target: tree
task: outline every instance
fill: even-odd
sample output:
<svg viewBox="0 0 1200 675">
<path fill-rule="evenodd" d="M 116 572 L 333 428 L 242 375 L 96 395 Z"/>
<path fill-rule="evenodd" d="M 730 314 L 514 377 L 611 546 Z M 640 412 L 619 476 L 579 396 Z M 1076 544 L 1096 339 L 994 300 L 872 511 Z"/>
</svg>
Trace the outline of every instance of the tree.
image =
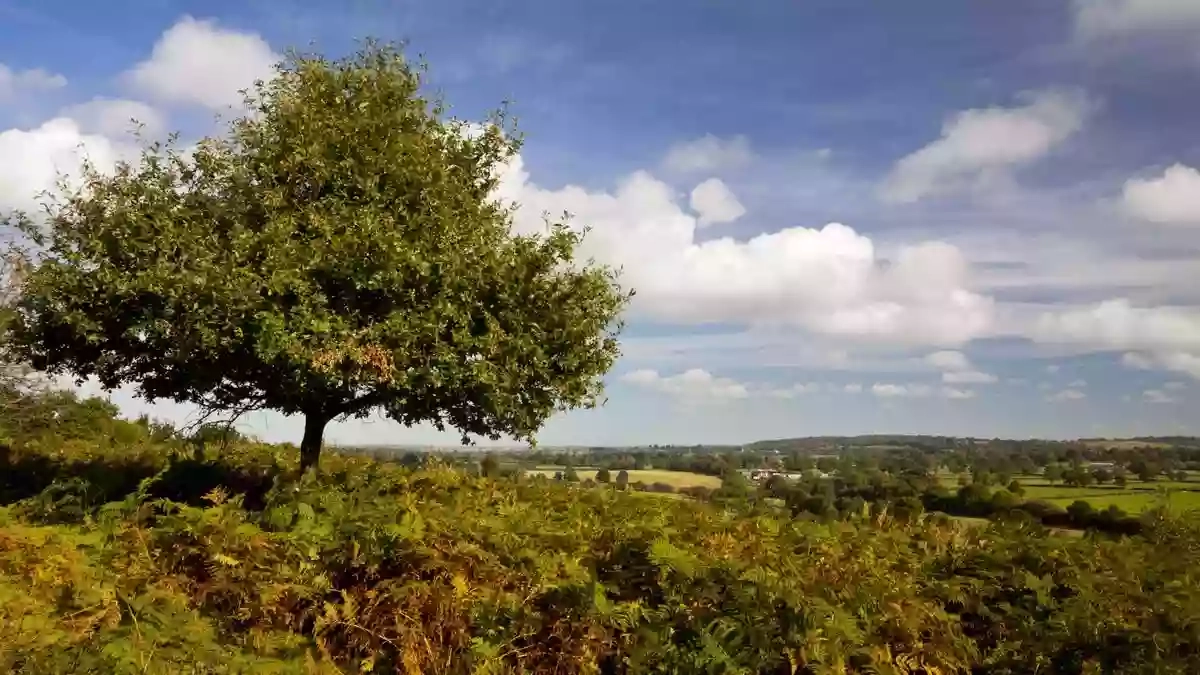
<svg viewBox="0 0 1200 675">
<path fill-rule="evenodd" d="M 1069 470 L 1064 474 L 1063 479 L 1065 485 L 1077 487 L 1086 487 L 1096 482 L 1093 474 L 1080 467 L 1076 467 Z"/>
<path fill-rule="evenodd" d="M 776 474 L 767 479 L 763 487 L 764 491 L 772 497 L 780 498 L 784 498 L 791 487 L 791 482 L 782 475 Z"/>
<path fill-rule="evenodd" d="M 1089 502 L 1082 500 L 1076 500 L 1067 507 L 1067 512 L 1073 524 L 1081 527 L 1085 527 L 1089 525 L 1095 513 L 1093 506 Z"/>
<path fill-rule="evenodd" d="M 229 425 L 211 422 L 199 425 L 189 437 L 189 441 L 198 446 L 202 447 L 211 445 L 218 446 L 224 446 L 244 440 L 243 436 Z"/>
<path fill-rule="evenodd" d="M 595 480 L 599 483 L 607 483 L 611 482 L 611 474 L 609 468 L 601 468 L 596 472 Z"/>
<path fill-rule="evenodd" d="M 496 456 L 491 453 L 486 454 L 480 462 L 480 472 L 483 477 L 497 477 L 499 474 L 499 462 Z"/>
<path fill-rule="evenodd" d="M 714 493 L 715 497 L 734 499 L 744 499 L 750 496 L 752 491 L 752 487 L 748 479 L 739 470 L 728 470 L 722 478 L 721 486 Z"/>
<path fill-rule="evenodd" d="M 1024 495 L 1025 489 L 1018 480 L 1014 479 L 1008 483 L 1007 487 L 1007 491 L 1019 497 Z"/>
<path fill-rule="evenodd" d="M 1153 482 L 1160 472 L 1157 466 L 1144 462 L 1136 466 L 1134 470 L 1138 477 L 1143 482 Z"/>
<path fill-rule="evenodd" d="M 976 504 L 990 501 L 992 493 L 988 487 L 977 483 L 972 483 L 959 489 L 957 494 L 961 503 L 965 505 Z"/>
<path fill-rule="evenodd" d="M 625 490 L 629 483 L 629 473 L 623 469 L 618 472 L 616 479 L 615 484 L 618 489 Z"/>
<path fill-rule="evenodd" d="M 571 466 L 567 466 L 563 474 L 563 480 L 570 482 L 580 482 L 580 477 L 575 467 Z"/>
<path fill-rule="evenodd" d="M 250 114 L 231 123 L 225 136 L 203 140 L 190 154 L 169 143 L 148 145 L 137 162 L 119 164 L 111 173 L 86 164 L 78 188 L 63 183 L 45 205 L 47 228 L 20 212 L 5 219 L 23 229 L 41 256 L 23 284 L 15 330 L 23 355 L 36 369 L 96 377 L 107 389 L 133 382 L 146 399 L 171 399 L 230 414 L 265 408 L 304 417 L 301 470 L 317 467 L 324 429 L 331 420 L 382 412 L 405 426 L 425 422 L 470 436 L 532 440 L 546 419 L 559 410 L 595 406 L 602 392 L 601 377 L 616 359 L 620 312 L 629 298 L 611 268 L 574 261 L 582 235 L 564 222 L 548 221 L 543 232 L 515 235 L 512 208 L 495 197 L 501 168 L 519 149 L 520 141 L 502 111 L 481 128 L 447 118 L 441 103 L 421 97 L 422 75 L 397 50 L 373 43 L 342 61 L 294 54 L 278 66 L 278 75 L 246 96 Z"/>
<path fill-rule="evenodd" d="M 28 257 L 19 250 L 11 248 L 0 254 L 0 419 L 0 429 L 33 426 L 48 426 L 54 422 L 58 411 L 44 404 L 58 397 L 47 395 L 46 382 L 32 371 L 12 342 L 12 330 L 16 320 L 20 290 L 29 271 Z M 5 434 L 0 430 L 0 439 Z"/>
<path fill-rule="evenodd" d="M 1021 503 L 1020 497 L 1005 489 L 1000 489 L 991 495 L 991 505 L 994 510 L 1005 510 L 1013 508 Z"/>
<path fill-rule="evenodd" d="M 1063 480 L 1065 472 L 1063 467 L 1057 464 L 1053 464 L 1045 467 L 1043 471 L 1043 475 L 1050 484 Z"/>
</svg>

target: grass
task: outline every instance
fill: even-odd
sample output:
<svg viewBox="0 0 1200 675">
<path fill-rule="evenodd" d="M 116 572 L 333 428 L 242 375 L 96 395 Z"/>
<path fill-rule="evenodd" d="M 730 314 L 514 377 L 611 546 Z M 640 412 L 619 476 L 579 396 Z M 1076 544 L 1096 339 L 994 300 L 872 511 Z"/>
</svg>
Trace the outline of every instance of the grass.
<svg viewBox="0 0 1200 675">
<path fill-rule="evenodd" d="M 672 486 L 677 489 L 681 488 L 699 486 L 713 489 L 721 487 L 721 478 L 697 473 L 665 470 L 628 470 L 630 483 L 641 482 L 648 484 L 657 483 L 664 483 Z M 566 467 L 539 467 L 528 473 L 536 473 L 552 477 L 557 471 L 563 471 Z M 580 480 L 594 479 L 597 471 L 593 469 L 577 469 Z M 610 472 L 614 482 L 618 471 L 614 470 Z"/>
<path fill-rule="evenodd" d="M 1043 479 L 1035 477 L 1019 478 L 1025 490 L 1024 498 L 1043 500 L 1065 507 L 1078 500 L 1088 501 L 1095 509 L 1105 509 L 1112 504 L 1131 514 L 1140 513 L 1157 505 L 1162 498 L 1162 490 L 1171 490 L 1168 501 L 1169 509 L 1177 514 L 1200 510 L 1200 482 L 1159 481 L 1146 482 L 1132 481 L 1123 487 L 1111 484 L 1082 487 L 1065 486 L 1060 483 L 1052 485 Z"/>
<path fill-rule="evenodd" d="M 964 516 L 948 516 L 953 520 L 972 527 L 985 527 L 991 524 L 991 521 L 985 518 L 981 518 Z"/>
<path fill-rule="evenodd" d="M 1102 490 L 1148 490 L 1152 491 L 1162 488 L 1185 490 L 1195 490 L 1200 491 L 1200 480 L 1177 481 L 1161 479 L 1148 482 L 1144 482 L 1132 477 L 1128 479 L 1125 487 L 1119 487 L 1112 483 L 1094 484 L 1084 488 L 1069 488 L 1060 481 L 1053 483 L 1040 476 L 1017 476 L 1017 480 L 1026 488 L 1031 486 L 1040 487 L 1053 487 L 1071 489 Z"/>
<path fill-rule="evenodd" d="M 1164 497 L 1156 492 L 1148 491 L 1126 491 L 1097 495 L 1060 497 L 1046 500 L 1067 508 L 1075 500 L 1083 499 L 1099 510 L 1114 505 L 1128 513 L 1140 513 L 1157 505 Z M 1175 492 L 1166 497 L 1168 507 L 1173 513 L 1181 514 L 1200 510 L 1200 492 Z"/>
<path fill-rule="evenodd" d="M 1049 500 L 1070 498 L 1077 499 L 1096 497 L 1103 497 L 1119 493 L 1130 493 L 1139 491 L 1130 488 L 1104 487 L 1091 486 L 1082 488 L 1078 487 L 1039 485 L 1027 486 L 1023 485 L 1025 499 Z"/>
<path fill-rule="evenodd" d="M 953 520 L 969 527 L 974 528 L 986 527 L 992 523 L 990 519 L 964 516 L 948 516 Z M 1063 528 L 1050 528 L 1050 532 L 1056 536 L 1081 537 L 1085 534 L 1083 530 Z"/>
<path fill-rule="evenodd" d="M 1200 481 L 1178 481 L 1162 480 L 1147 482 L 1131 479 L 1123 488 L 1111 483 L 1079 487 L 1067 486 L 1059 482 L 1051 483 L 1040 475 L 1021 475 L 1016 477 L 1024 490 L 1023 498 L 1027 500 L 1041 500 L 1065 507 L 1078 500 L 1087 501 L 1098 510 L 1114 505 L 1131 514 L 1138 514 L 1159 504 L 1162 490 L 1173 490 L 1168 502 L 1170 510 L 1175 513 L 1186 513 L 1200 510 Z M 951 489 L 958 489 L 958 475 L 940 470 L 938 477 L 942 485 Z"/>
<path fill-rule="evenodd" d="M 670 499 L 681 500 L 690 499 L 686 495 L 675 492 L 648 492 L 630 491 L 629 494 L 635 498 L 644 499 Z"/>
<path fill-rule="evenodd" d="M 1113 440 L 1093 440 L 1084 442 L 1087 447 L 1109 449 L 1128 449 L 1149 448 L 1160 449 L 1173 447 L 1168 443 L 1122 439 L 1115 439 Z"/>
</svg>

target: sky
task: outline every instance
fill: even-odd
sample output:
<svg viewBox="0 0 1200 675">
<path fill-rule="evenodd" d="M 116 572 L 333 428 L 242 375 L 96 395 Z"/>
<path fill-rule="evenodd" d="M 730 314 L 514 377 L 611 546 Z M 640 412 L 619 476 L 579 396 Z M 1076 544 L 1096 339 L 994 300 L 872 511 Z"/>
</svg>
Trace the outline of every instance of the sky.
<svg viewBox="0 0 1200 675">
<path fill-rule="evenodd" d="M 185 140 L 219 132 L 241 103 L 237 92 L 263 76 L 289 47 L 345 55 L 365 36 L 404 42 L 430 64 L 430 81 L 461 119 L 477 120 L 507 101 L 526 139 L 521 155 L 507 167 L 498 197 L 517 202 L 516 230 L 535 226 L 544 212 L 571 212 L 576 225 L 591 227 L 582 254 L 623 269 L 622 283 L 637 290 L 602 407 L 553 417 L 538 437 L 546 445 L 739 443 L 757 439 L 829 434 L 898 433 L 1060 438 L 1200 433 L 1200 3 L 1193 0 L 1010 0 L 1006 2 L 827 0 L 800 2 L 630 2 L 317 0 L 182 1 L 0 0 L 0 211 L 37 205 L 36 194 L 86 158 L 104 166 L 137 152 L 127 121 L 137 118 L 150 138 L 177 131 Z M 449 444 L 458 435 L 373 419 L 334 423 L 326 440 L 338 444 Z M 187 422 L 195 411 L 169 402 L 146 403 L 129 388 L 107 393 L 127 413 Z M 268 440 L 299 442 L 303 424 L 270 412 L 243 419 L 242 429 Z"/>
</svg>

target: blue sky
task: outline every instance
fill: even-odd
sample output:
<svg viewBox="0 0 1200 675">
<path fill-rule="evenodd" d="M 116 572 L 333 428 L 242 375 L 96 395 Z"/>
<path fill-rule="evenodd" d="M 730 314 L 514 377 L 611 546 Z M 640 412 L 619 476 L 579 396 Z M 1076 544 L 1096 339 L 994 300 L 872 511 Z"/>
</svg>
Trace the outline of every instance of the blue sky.
<svg viewBox="0 0 1200 675">
<path fill-rule="evenodd" d="M 965 2 L 960 0 L 763 2 L 446 2 L 271 0 L 243 2 L 0 0 L 0 208 L 27 206 L 58 170 L 69 170 L 81 144 L 93 161 L 112 162 L 131 151 L 122 122 L 135 116 L 156 134 L 175 129 L 191 140 L 216 130 L 212 117 L 289 46 L 343 54 L 362 36 L 404 40 L 430 61 L 432 80 L 460 116 L 473 120 L 508 99 L 528 139 L 501 195 L 522 204 L 516 227 L 530 227 L 542 210 L 569 210 L 592 229 L 586 253 L 624 268 L 638 292 L 604 408 L 554 418 L 540 437 L 547 444 L 740 442 L 765 437 L 886 432 L 1062 437 L 1200 432 L 1200 137 L 1194 125 L 1200 86 L 1200 4 L 1190 0 L 1136 0 Z M 438 443 L 455 437 L 376 421 L 337 423 L 328 438 L 339 443 Z M 299 440 L 298 421 L 260 413 L 245 428 L 270 439 Z M 123 390 L 112 395 L 125 409 L 184 420 L 190 411 L 170 404 L 147 405 Z"/>
</svg>

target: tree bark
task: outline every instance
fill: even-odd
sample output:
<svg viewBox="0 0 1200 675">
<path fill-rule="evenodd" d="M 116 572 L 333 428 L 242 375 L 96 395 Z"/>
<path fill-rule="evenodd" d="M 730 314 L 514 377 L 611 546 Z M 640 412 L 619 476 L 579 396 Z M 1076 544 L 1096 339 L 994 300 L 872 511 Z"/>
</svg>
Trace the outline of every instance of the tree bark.
<svg viewBox="0 0 1200 675">
<path fill-rule="evenodd" d="M 315 471 L 318 467 L 319 458 L 322 446 L 324 430 L 329 420 L 327 416 L 309 413 L 305 415 L 304 435 L 300 447 L 300 473 L 304 474 L 311 469 Z"/>
</svg>

